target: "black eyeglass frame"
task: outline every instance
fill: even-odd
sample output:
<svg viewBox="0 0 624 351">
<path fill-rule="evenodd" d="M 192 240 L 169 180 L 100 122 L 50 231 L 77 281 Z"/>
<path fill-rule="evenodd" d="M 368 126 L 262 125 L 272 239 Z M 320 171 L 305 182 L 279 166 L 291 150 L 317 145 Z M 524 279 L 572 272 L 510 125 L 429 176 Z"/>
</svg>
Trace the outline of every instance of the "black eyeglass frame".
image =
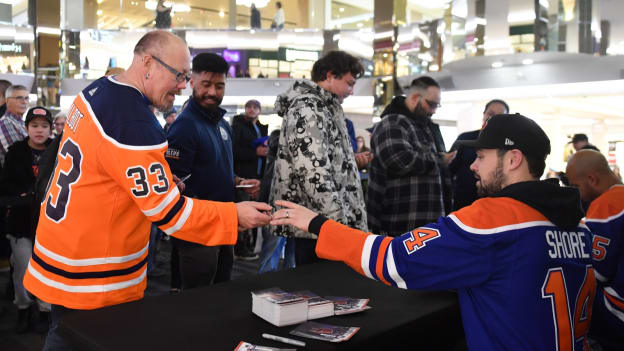
<svg viewBox="0 0 624 351">
<path fill-rule="evenodd" d="M 154 60 L 155 60 L 173 74 L 175 75 L 175 80 L 179 83 L 183 82 L 184 81 L 189 82 L 191 77 L 189 73 L 186 73 L 180 72 L 175 69 L 163 61 L 159 58 L 153 55 L 151 55 Z"/>
<path fill-rule="evenodd" d="M 425 99 L 424 99 L 427 103 L 431 109 L 436 109 L 441 107 L 441 104 L 438 102 L 432 101 Z"/>
</svg>

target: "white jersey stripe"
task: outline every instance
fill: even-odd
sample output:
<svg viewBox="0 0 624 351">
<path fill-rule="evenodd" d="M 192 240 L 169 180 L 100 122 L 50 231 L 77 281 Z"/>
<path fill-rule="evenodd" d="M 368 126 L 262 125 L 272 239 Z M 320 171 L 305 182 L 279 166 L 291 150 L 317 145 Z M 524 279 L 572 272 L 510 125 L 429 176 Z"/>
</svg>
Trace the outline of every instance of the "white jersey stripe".
<svg viewBox="0 0 624 351">
<path fill-rule="evenodd" d="M 79 267 L 96 265 L 124 263 L 139 258 L 148 251 L 149 243 L 142 249 L 129 255 L 112 257 L 77 259 L 72 259 L 55 253 L 41 245 L 35 237 L 35 247 L 48 258 L 69 266 Z"/>
<path fill-rule="evenodd" d="M 624 322 L 624 313 L 621 311 L 612 306 L 610 302 L 607 298 L 606 296 L 603 296 L 605 307 L 614 315 L 623 322 Z"/>
<path fill-rule="evenodd" d="M 386 263 L 389 275 L 399 288 L 403 289 L 407 289 L 406 284 L 403 278 L 399 274 L 394 260 L 392 246 L 392 242 L 388 247 L 388 253 L 386 259 Z"/>
<path fill-rule="evenodd" d="M 155 207 L 149 210 L 145 210 L 142 212 L 146 215 L 144 216 L 150 217 L 156 215 L 160 213 L 179 195 L 179 191 L 177 186 L 173 186 L 173 188 L 172 189 L 162 202 Z"/>
<path fill-rule="evenodd" d="M 624 210 L 623 210 L 618 213 L 605 219 L 596 219 L 592 218 L 590 219 L 586 219 L 586 222 L 605 223 L 609 222 L 615 219 L 620 217 L 620 216 L 624 215 Z"/>
<path fill-rule="evenodd" d="M 168 144 L 166 140 L 162 143 L 157 145 L 145 145 L 141 146 L 129 145 L 120 143 L 116 140 L 105 133 L 95 114 L 86 98 L 84 96 L 82 92 L 78 95 L 88 109 L 94 123 L 101 134 L 103 138 L 110 142 L 114 145 L 122 149 L 142 151 L 147 150 L 157 150 L 162 148 L 166 148 Z"/>
<path fill-rule="evenodd" d="M 361 258 L 361 266 L 364 273 L 369 279 L 375 279 L 370 271 L 370 256 L 372 247 L 375 240 L 378 236 L 376 235 L 369 235 L 366 239 L 364 245 Z"/>
<path fill-rule="evenodd" d="M 69 285 L 55 281 L 44 276 L 29 263 L 28 269 L 31 274 L 42 283 L 51 287 L 68 292 L 77 293 L 96 293 L 105 292 L 124 289 L 139 284 L 144 280 L 146 276 L 147 267 L 143 268 L 143 273 L 137 277 L 127 281 L 102 285 L 95 285 L 79 286 Z"/>
<path fill-rule="evenodd" d="M 607 280 L 607 278 L 602 275 L 595 269 L 594 268 L 594 272 L 597 280 L 601 282 L 606 282 Z"/>
<path fill-rule="evenodd" d="M 485 235 L 490 234 L 494 234 L 508 231 L 513 230 L 523 229 L 538 226 L 547 226 L 556 227 L 553 223 L 549 221 L 534 221 L 514 224 L 497 227 L 493 228 L 483 229 L 474 228 L 466 225 L 462 222 L 453 214 L 447 216 L 452 220 L 463 230 L 470 233 L 475 234 Z M 579 225 L 579 227 L 584 227 L 583 225 Z"/>
<path fill-rule="evenodd" d="M 193 207 L 193 201 L 192 199 L 187 197 L 186 199 L 186 203 L 183 211 L 179 219 L 174 226 L 171 227 L 163 231 L 167 234 L 171 235 L 176 232 L 183 227 L 190 215 Z"/>
</svg>

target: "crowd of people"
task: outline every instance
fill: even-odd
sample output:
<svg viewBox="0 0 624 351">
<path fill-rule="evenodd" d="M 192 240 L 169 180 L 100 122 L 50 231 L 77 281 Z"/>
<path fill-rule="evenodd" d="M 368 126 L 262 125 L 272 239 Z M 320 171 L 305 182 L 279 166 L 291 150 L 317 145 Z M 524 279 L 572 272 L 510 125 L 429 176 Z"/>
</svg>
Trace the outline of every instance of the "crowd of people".
<svg viewBox="0 0 624 351">
<path fill-rule="evenodd" d="M 310 80 L 298 80 L 275 100 L 275 111 L 283 119 L 281 127 L 271 133 L 259 119 L 263 108 L 258 100 L 248 100 L 244 113 L 227 122 L 221 105 L 227 82 L 228 63 L 218 54 L 202 53 L 192 58 L 184 41 L 170 32 L 155 30 L 144 35 L 136 45 L 131 66 L 123 72 L 96 80 L 79 94 L 68 112 L 55 118 L 43 107 L 28 108 L 28 89 L 17 84 L 4 89 L 7 109 L 0 121 L 0 193 L 6 201 L 2 218 L 10 244 L 18 331 L 29 328 L 29 309 L 38 309 L 39 320 L 51 319 L 44 349 L 70 349 L 57 330 L 61 315 L 114 305 L 142 298 L 160 236 L 172 237 L 172 292 L 230 280 L 234 259 L 259 259 L 254 250 L 257 239 L 262 238 L 259 273 L 318 262 L 323 259 L 343 261 L 359 273 L 388 285 L 405 289 L 457 289 L 468 348 L 474 350 L 523 349 L 588 349 L 590 343 L 607 351 L 624 348 L 624 273 L 621 250 L 624 231 L 624 187 L 603 156 L 580 136 L 572 142 L 580 143 L 566 170 L 570 186 L 561 186 L 558 180 L 542 180 L 551 142 L 540 126 L 528 117 L 511 113 L 507 102 L 495 98 L 485 105 L 481 129 L 461 134 L 448 151 L 433 116 L 441 104 L 441 85 L 427 76 L 417 78 L 383 110 L 381 121 L 371 129 L 370 150 L 340 106 L 365 71 L 357 58 L 343 51 L 331 51 L 314 63 Z M 174 98 L 189 83 L 193 92 L 181 110 L 173 109 Z M 165 129 L 158 124 L 151 107 L 164 112 Z M 581 198 L 590 206 L 585 213 Z"/>
</svg>

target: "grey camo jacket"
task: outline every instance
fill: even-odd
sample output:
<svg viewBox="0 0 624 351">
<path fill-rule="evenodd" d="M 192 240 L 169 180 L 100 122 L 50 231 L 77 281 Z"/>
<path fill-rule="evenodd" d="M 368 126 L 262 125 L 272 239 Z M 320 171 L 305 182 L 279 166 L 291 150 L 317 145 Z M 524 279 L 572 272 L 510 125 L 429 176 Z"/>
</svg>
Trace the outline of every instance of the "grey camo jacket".
<svg viewBox="0 0 624 351">
<path fill-rule="evenodd" d="M 275 110 L 283 119 L 280 134 L 279 147 L 275 162 L 275 168 L 270 203 L 281 199 L 294 202 L 348 226 L 367 231 L 365 203 L 354 155 L 347 132 L 343 110 L 336 95 L 323 89 L 312 81 L 298 79 L 288 91 L 278 96 L 275 105 Z M 271 227 L 275 235 L 314 239 L 318 236 L 287 226 Z"/>
</svg>

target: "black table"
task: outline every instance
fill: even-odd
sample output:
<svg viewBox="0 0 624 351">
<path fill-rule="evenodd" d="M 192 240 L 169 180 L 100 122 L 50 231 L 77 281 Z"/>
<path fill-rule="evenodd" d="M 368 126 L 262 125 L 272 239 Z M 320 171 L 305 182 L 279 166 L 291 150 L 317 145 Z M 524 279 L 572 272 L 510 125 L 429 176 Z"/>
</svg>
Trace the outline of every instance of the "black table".
<svg viewBox="0 0 624 351">
<path fill-rule="evenodd" d="M 287 348 L 292 346 L 261 338 L 263 332 L 305 341 L 307 350 L 432 350 L 452 349 L 458 339 L 463 338 L 457 295 L 452 292 L 409 291 L 391 287 L 361 276 L 342 263 L 336 262 L 323 262 L 287 270 L 242 278 L 229 282 L 182 292 L 175 295 L 147 297 L 142 300 L 101 309 L 68 314 L 63 317 L 60 324 L 60 332 L 78 350 L 233 350 L 241 340 L 261 345 Z M 276 327 L 251 313 L 251 291 L 275 286 L 290 291 L 308 289 L 322 296 L 344 296 L 370 298 L 371 310 L 350 315 L 336 316 L 315 320 L 319 322 L 344 326 L 357 326 L 361 328 L 348 342 L 332 343 L 292 336 L 287 334 L 297 326 Z"/>
</svg>

